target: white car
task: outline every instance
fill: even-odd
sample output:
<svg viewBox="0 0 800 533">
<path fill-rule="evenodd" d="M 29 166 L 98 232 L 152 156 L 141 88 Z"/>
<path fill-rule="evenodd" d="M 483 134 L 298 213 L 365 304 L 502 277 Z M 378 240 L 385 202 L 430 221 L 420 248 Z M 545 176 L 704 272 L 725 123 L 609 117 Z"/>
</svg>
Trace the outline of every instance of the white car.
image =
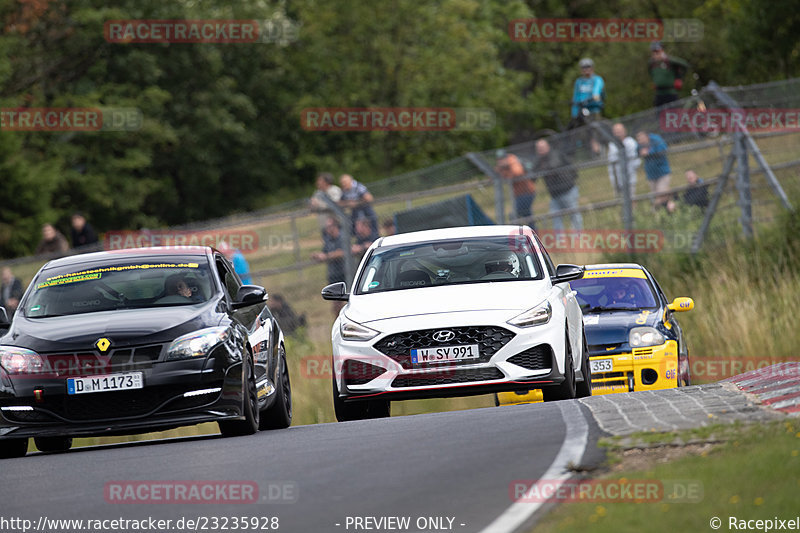
<svg viewBox="0 0 800 533">
<path fill-rule="evenodd" d="M 560 265 L 556 269 L 536 234 L 527 226 L 470 226 L 401 234 L 378 239 L 368 250 L 356 272 L 353 290 L 349 295 L 344 283 L 331 284 L 321 291 L 324 299 L 347 301 L 332 327 L 334 405 L 338 421 L 390 416 L 390 400 L 461 396 L 541 388 L 546 401 L 590 396 L 591 389 L 582 313 L 568 282 L 583 277 L 583 268 L 573 265 Z"/>
</svg>

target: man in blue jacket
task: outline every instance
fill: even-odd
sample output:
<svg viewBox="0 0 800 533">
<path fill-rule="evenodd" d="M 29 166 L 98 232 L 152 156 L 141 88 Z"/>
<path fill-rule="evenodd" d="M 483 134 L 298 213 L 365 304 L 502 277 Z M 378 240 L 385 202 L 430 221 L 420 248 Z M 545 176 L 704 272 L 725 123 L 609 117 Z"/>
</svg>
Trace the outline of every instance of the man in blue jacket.
<svg viewBox="0 0 800 533">
<path fill-rule="evenodd" d="M 605 99 L 605 87 L 603 78 L 594 73 L 594 61 L 588 57 L 580 60 L 579 64 L 581 71 L 581 76 L 575 81 L 571 106 L 571 118 L 570 127 L 574 128 L 586 125 L 600 118 L 604 107 Z M 593 133 L 589 132 L 589 142 L 592 151 L 596 156 L 600 151 L 600 146 Z"/>
<path fill-rule="evenodd" d="M 654 207 L 665 207 L 669 213 L 674 210 L 674 204 L 670 199 L 670 195 L 664 192 L 670 190 L 671 170 L 667 157 L 667 145 L 660 135 L 641 131 L 636 134 L 639 156 L 643 159 L 645 172 L 651 191 L 655 193 L 664 193 L 654 197 Z"/>
<path fill-rule="evenodd" d="M 594 73 L 594 61 L 588 57 L 580 60 L 579 64 L 582 75 L 575 81 L 572 100 L 571 115 L 572 119 L 576 119 L 581 111 L 581 107 L 586 107 L 590 114 L 596 117 L 602 113 L 604 106 L 605 96 L 604 81 L 602 77 Z"/>
</svg>

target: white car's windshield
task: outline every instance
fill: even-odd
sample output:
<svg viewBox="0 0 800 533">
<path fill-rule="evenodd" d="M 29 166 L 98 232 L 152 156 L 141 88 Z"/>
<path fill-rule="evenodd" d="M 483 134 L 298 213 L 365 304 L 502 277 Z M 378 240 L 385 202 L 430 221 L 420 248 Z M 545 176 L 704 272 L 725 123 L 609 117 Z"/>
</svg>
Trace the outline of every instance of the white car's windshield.
<svg viewBox="0 0 800 533">
<path fill-rule="evenodd" d="M 543 279 L 543 273 L 537 256 L 526 236 L 510 236 L 469 238 L 417 243 L 378 248 L 373 251 L 361 273 L 356 288 L 356 294 L 362 294 L 445 285 L 502 281 Z"/>
</svg>

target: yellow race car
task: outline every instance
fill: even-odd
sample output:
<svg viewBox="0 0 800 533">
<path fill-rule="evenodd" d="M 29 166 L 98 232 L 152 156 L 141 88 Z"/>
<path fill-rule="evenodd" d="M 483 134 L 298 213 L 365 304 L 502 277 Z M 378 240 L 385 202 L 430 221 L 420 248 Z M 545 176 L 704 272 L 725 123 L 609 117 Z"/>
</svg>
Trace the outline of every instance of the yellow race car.
<svg viewBox="0 0 800 533">
<path fill-rule="evenodd" d="M 681 296 L 669 302 L 655 278 L 641 264 L 620 264 L 585 265 L 584 278 L 570 282 L 582 309 L 592 376 L 592 395 L 671 388 L 690 384 L 688 349 L 675 313 L 688 311 L 694 308 L 693 299 Z M 541 400 L 541 390 L 532 390 L 526 393 L 501 393 L 496 396 L 496 405 L 537 402 Z"/>
</svg>

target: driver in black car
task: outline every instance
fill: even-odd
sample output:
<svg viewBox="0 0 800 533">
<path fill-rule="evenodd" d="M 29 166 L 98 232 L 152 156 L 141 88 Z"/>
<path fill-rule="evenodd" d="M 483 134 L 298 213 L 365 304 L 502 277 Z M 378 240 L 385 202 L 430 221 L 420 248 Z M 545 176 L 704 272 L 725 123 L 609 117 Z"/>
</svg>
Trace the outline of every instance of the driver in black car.
<svg viewBox="0 0 800 533">
<path fill-rule="evenodd" d="M 192 300 L 196 300 L 196 296 L 184 277 L 180 274 L 173 274 L 166 279 L 165 286 L 167 296 L 174 295 L 179 295 Z"/>
<path fill-rule="evenodd" d="M 627 284 L 620 284 L 613 288 L 611 292 L 611 296 L 608 303 L 611 304 L 632 304 L 632 298 Z"/>
</svg>

